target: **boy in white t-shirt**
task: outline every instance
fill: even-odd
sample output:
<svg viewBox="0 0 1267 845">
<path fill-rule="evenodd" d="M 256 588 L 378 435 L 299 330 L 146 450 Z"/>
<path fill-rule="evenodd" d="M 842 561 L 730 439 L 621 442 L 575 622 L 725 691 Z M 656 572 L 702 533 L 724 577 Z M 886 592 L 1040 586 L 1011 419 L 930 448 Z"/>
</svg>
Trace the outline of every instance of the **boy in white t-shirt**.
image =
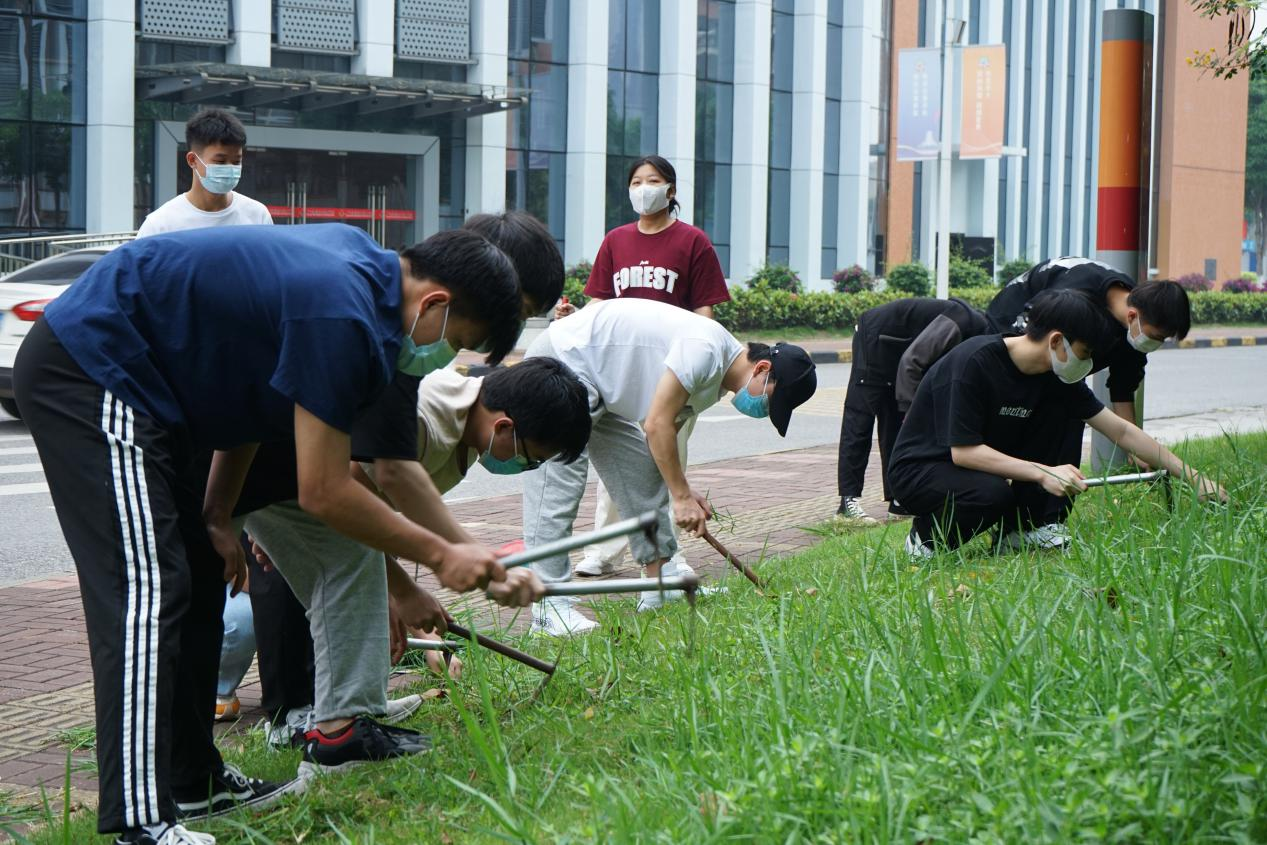
<svg viewBox="0 0 1267 845">
<path fill-rule="evenodd" d="M 689 532 L 700 534 L 710 513 L 706 499 L 691 489 L 678 454 L 677 431 L 685 421 L 716 403 L 724 391 L 734 392 L 733 405 L 746 416 L 769 419 L 784 437 L 793 409 L 812 397 L 817 385 L 814 364 L 803 349 L 787 344 L 742 344 L 715 321 L 668 304 L 642 299 L 621 299 L 592 303 L 564 320 L 557 320 L 527 349 L 526 358 L 547 357 L 564 362 L 588 389 L 593 428 L 587 454 L 622 514 L 635 515 L 651 509 L 660 513 L 654 542 L 641 535 L 630 536 L 630 548 L 636 562 L 646 567 L 647 576 L 684 574 L 685 564 L 667 561 L 677 549 L 672 523 Z M 586 483 L 585 463 L 562 464 L 553 460 L 524 480 L 524 542 L 529 549 L 569 535 Z M 533 630 L 555 635 L 578 633 L 596 625 L 576 611 L 570 599 L 557 597 L 533 604 Z M 534 569 L 545 582 L 568 581 L 573 573 L 566 553 L 535 564 Z M 656 608 L 662 601 L 659 591 L 642 594 L 638 609 Z"/>
<path fill-rule="evenodd" d="M 194 174 L 190 190 L 171 199 L 148 215 L 137 232 L 137 238 L 173 231 L 224 225 L 271 225 L 271 215 L 262 203 L 232 191 L 240 179 L 247 135 L 242 124 L 233 114 L 219 108 L 208 108 L 197 113 L 186 124 L 186 162 Z"/>
</svg>

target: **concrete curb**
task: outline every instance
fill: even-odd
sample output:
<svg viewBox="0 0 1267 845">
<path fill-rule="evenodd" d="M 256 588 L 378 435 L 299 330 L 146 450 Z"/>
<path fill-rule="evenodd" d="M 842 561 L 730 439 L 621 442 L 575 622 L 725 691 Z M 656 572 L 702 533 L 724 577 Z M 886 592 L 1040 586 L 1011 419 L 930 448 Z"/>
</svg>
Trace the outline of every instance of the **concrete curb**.
<svg viewBox="0 0 1267 845">
<path fill-rule="evenodd" d="M 1196 349 L 1242 347 L 1267 346 L 1267 334 L 1228 335 L 1194 338 L 1188 338 L 1178 342 L 1169 339 L 1163 346 L 1160 351 L 1176 349 Z M 811 350 L 809 354 L 813 363 L 820 364 L 852 363 L 852 349 L 846 348 L 833 350 Z M 494 369 L 482 364 L 458 364 L 456 370 L 463 375 L 478 376 L 485 375 Z M 507 366 L 517 363 L 519 359 L 507 360 Z"/>
</svg>

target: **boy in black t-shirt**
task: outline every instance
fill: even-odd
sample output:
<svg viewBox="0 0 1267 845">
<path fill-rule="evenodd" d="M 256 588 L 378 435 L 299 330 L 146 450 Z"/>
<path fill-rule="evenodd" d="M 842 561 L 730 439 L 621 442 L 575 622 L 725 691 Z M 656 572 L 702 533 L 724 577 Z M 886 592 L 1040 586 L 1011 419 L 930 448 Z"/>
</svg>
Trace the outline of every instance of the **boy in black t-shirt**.
<svg viewBox="0 0 1267 845">
<path fill-rule="evenodd" d="M 1052 549 L 1065 545 L 1064 535 L 1043 522 L 1055 509 L 1067 514 L 1073 496 L 1087 488 L 1076 464 L 1060 463 L 1060 433 L 1069 420 L 1084 420 L 1125 450 L 1196 485 L 1202 498 L 1227 499 L 1221 487 L 1186 467 L 1173 453 L 1123 418 L 1105 409 L 1082 381 L 1093 365 L 1092 346 L 1103 336 L 1100 311 L 1086 295 L 1074 290 L 1041 292 L 1029 305 L 1024 336 L 985 335 L 966 341 L 937 363 L 922 381 L 899 435 L 888 474 L 894 494 L 916 516 L 906 546 L 913 558 L 931 557 L 936 546 L 952 549 L 1002 522 L 1007 548 L 1028 544 Z"/>
</svg>

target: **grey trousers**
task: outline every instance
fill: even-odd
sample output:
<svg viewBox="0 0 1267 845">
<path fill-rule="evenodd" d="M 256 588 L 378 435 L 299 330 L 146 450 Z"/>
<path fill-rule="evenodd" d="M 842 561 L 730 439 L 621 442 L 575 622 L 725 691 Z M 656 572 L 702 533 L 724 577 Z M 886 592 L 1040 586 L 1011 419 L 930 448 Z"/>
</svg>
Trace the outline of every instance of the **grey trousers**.
<svg viewBox="0 0 1267 845">
<path fill-rule="evenodd" d="M 342 535 L 305 512 L 294 501 L 268 506 L 246 517 L 245 528 L 268 555 L 307 612 L 314 646 L 315 687 L 314 720 L 318 722 L 386 712 L 387 679 L 390 671 L 386 567 L 384 555 Z"/>
<path fill-rule="evenodd" d="M 607 412 L 592 386 L 587 383 L 593 427 L 586 454 L 570 465 L 552 459 L 533 472 L 523 474 L 523 514 L 525 547 L 532 548 L 570 535 L 585 488 L 588 464 L 592 464 L 606 487 L 619 513 L 631 517 L 654 510 L 658 517 L 654 544 L 641 533 L 630 536 L 630 548 L 635 561 L 644 565 L 674 555 L 678 549 L 668 490 L 654 461 L 641 426 L 636 422 Z M 533 564 L 533 569 L 544 582 L 569 581 L 572 574 L 569 556 L 562 554 Z M 548 334 L 542 334 L 528 349 L 525 357 L 555 357 Z"/>
</svg>

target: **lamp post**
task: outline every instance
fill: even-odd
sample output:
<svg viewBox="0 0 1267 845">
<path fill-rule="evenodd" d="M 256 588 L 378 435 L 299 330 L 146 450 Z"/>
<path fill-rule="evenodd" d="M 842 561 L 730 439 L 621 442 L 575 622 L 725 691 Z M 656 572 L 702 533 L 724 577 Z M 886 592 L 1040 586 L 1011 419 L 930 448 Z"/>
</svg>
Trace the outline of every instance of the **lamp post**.
<svg viewBox="0 0 1267 845">
<path fill-rule="evenodd" d="M 941 141 L 938 159 L 938 215 L 936 257 L 936 297 L 946 299 L 949 295 L 950 221 L 950 197 L 951 185 L 953 84 L 954 55 L 951 48 L 961 43 L 967 20 L 952 16 L 951 3 L 958 4 L 959 0 L 943 0 L 944 16 L 942 47 L 942 92 L 940 121 L 941 125 Z"/>
</svg>

